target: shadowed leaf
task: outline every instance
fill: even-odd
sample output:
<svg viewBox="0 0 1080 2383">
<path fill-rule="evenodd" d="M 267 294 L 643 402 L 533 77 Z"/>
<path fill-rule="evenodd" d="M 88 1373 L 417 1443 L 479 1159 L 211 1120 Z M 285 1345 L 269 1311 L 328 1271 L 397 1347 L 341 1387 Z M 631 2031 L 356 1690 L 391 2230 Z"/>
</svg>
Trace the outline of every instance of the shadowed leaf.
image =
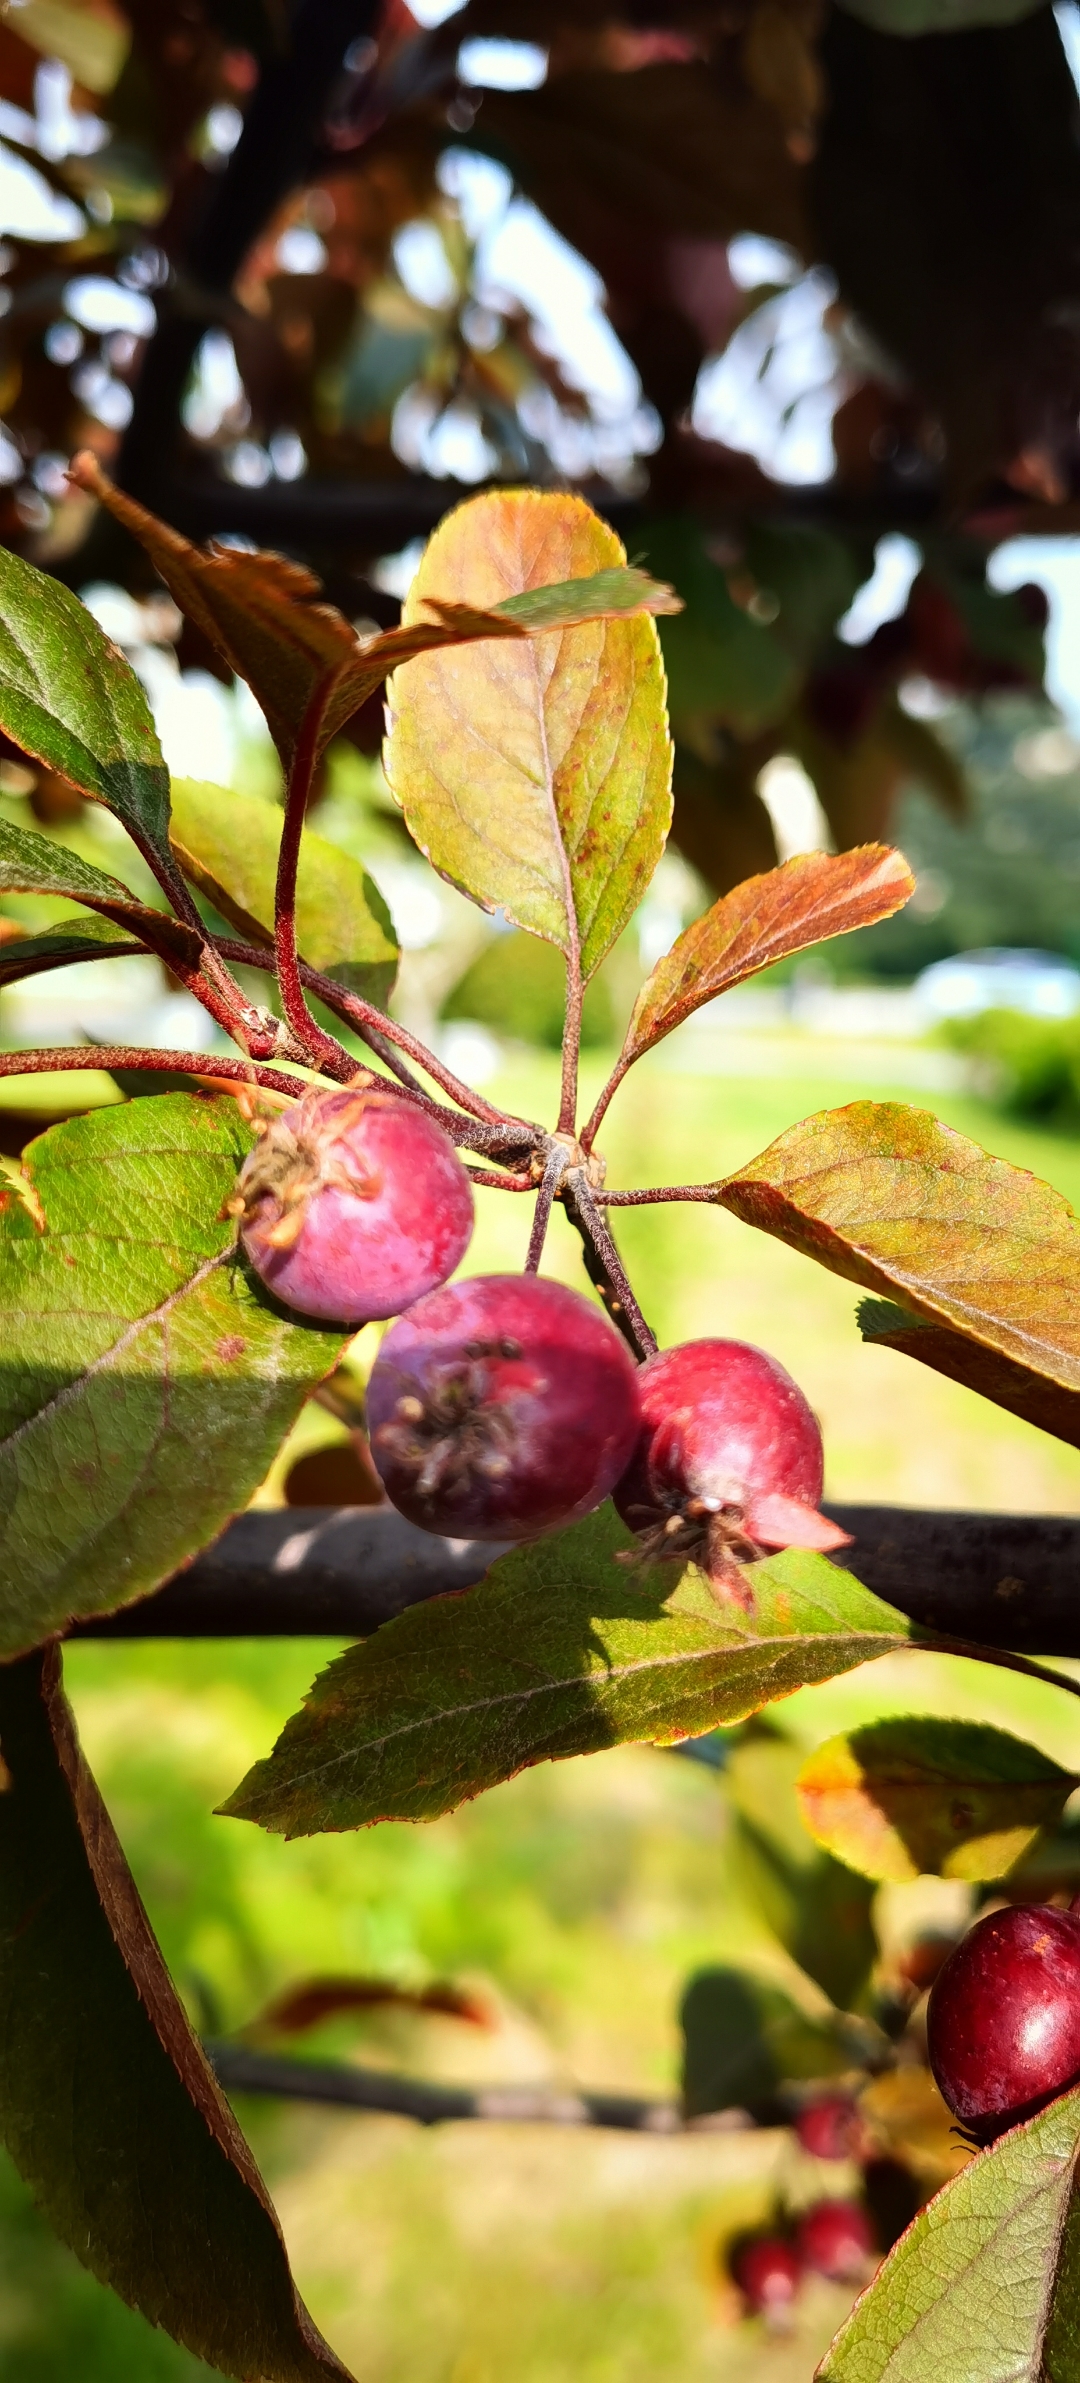
<svg viewBox="0 0 1080 2383">
<path fill-rule="evenodd" d="M 74 963 L 137 954 L 145 950 L 145 945 L 109 917 L 83 917 L 76 915 L 36 935 L 20 936 L 9 944 L 0 944 L 0 988 Z"/>
<path fill-rule="evenodd" d="M 947 2383 L 1067 2383 L 1073 2383 L 1080 2360 L 1080 2196 L 1077 2189 L 1077 2159 L 1080 2148 L 1080 2094 L 1073 2092 L 975 2157 L 915 2218 L 856 2305 L 818 2370 L 819 2383 Z"/>
<path fill-rule="evenodd" d="M 815 2016 L 802 2009 L 784 1987 L 749 1970 L 727 1966 L 705 1969 L 691 1978 L 684 1994 L 680 2015 L 684 2041 L 682 2092 L 685 2115 L 692 2120 L 731 2107 L 748 2107 L 775 2124 L 781 2113 L 776 2105 L 777 2089 L 786 2081 L 817 2079 L 851 2069 L 854 2051 L 842 2015 L 824 2009 Z"/>
<path fill-rule="evenodd" d="M 664 677 L 655 625 L 643 618 L 587 621 L 519 649 L 491 645 L 426 657 L 396 672 L 388 692 L 387 775 L 415 840 L 441 873 L 489 911 L 500 905 L 512 921 L 572 954 L 579 945 L 585 976 L 594 972 L 643 895 L 663 850 L 671 815 L 671 750 L 664 706 Z M 403 611 L 408 624 L 436 594 L 492 607 L 557 581 L 614 577 L 625 557 L 615 534 L 576 496 L 519 491 L 476 498 L 446 519 L 430 541 Z"/>
<path fill-rule="evenodd" d="M 175 954 L 176 958 L 197 964 L 202 948 L 199 936 L 185 924 L 140 902 L 120 880 L 95 867 L 65 846 L 0 820 L 0 891 L 54 895 L 77 900 L 138 937 L 141 945 Z M 83 932 L 93 935 L 93 930 L 85 926 Z"/>
<path fill-rule="evenodd" d="M 927 1361 L 1075 1444 L 1080 1444 L 1080 1239 L 1074 1214 L 1062 1196 L 1031 1174 L 1001 1161 L 925 1112 L 892 1103 L 861 1102 L 805 1120 L 718 1189 L 720 1204 L 869 1290 L 893 1296 L 936 1328 Z M 922 1333 L 914 1331 L 912 1352 L 922 1356 Z"/>
<path fill-rule="evenodd" d="M 1043 1826 L 1057 1819 L 1079 1781 L 1033 1747 L 998 1729 L 968 1722 L 906 1716 L 870 1725 L 829 1741 L 814 1752 L 801 1769 L 797 1792 L 804 1824 L 814 1839 L 844 1863 L 874 1880 L 908 1881 L 928 1873 L 966 1880 L 1000 1879 L 1018 1861 Z"/>
<path fill-rule="evenodd" d="M 977 1346 L 956 1332 L 916 1315 L 892 1301 L 868 1298 L 859 1303 L 856 1313 L 861 1336 L 870 1345 L 886 1347 L 915 1358 L 950 1379 L 961 1382 L 1002 1407 L 1070 1444 L 1080 1445 L 1080 1410 L 1074 1390 L 1030 1372 L 1024 1364 L 995 1350 Z"/>
<path fill-rule="evenodd" d="M 793 952 L 891 916 L 909 899 L 916 883 L 902 854 L 889 848 L 873 844 L 834 856 L 821 853 L 800 855 L 767 874 L 745 880 L 688 928 L 651 972 L 636 1000 L 620 1062 L 620 1071 L 675 1028 L 704 1003 Z"/>
<path fill-rule="evenodd" d="M 128 661 L 103 633 L 94 617 L 69 590 L 11 552 L 0 550 L 0 727 L 22 749 L 85 794 L 114 810 L 140 846 L 160 853 L 167 844 L 169 782 L 147 698 Z"/>
<path fill-rule="evenodd" d="M 295 2292 L 277 2220 L 251 2155 L 177 2000 L 117 1838 L 83 1758 L 62 1686 L 60 1651 L 51 1649 L 0 1669 L 0 1730 L 6 1774 L 0 1810 L 0 2128 L 9 2153 L 57 2234 L 96 2277 L 220 2373 L 244 2383 L 346 2383 L 346 2373 L 316 2330 Z"/>
<path fill-rule="evenodd" d="M 290 1836 L 363 1825 L 384 1818 L 430 1819 L 537 1761 L 566 1757 L 626 1741 L 669 1742 L 735 1720 L 812 1679 L 826 1679 L 908 1642 L 907 1621 L 819 1556 L 790 1552 L 751 1568 L 754 1612 L 716 1603 L 699 1577 L 688 1571 L 673 1590 L 670 1568 L 630 1569 L 613 1558 L 635 1544 L 607 1506 L 578 1526 L 500 1559 L 477 1589 L 412 1609 L 330 1665 L 268 1759 L 256 1765 L 223 1809 Z"/>
<path fill-rule="evenodd" d="M 871 1916 L 873 1891 L 867 1882 L 820 1850 L 806 1831 L 796 1792 L 801 1753 L 788 1739 L 763 1731 L 752 1731 L 733 1752 L 726 1773 L 732 1810 L 731 1859 L 739 1888 L 794 1959 L 836 2005 L 849 2010 L 864 1991 L 878 1952 Z"/>
<path fill-rule="evenodd" d="M 172 848 L 186 875 L 236 929 L 259 943 L 272 945 L 275 883 L 282 814 L 257 797 L 197 782 L 180 780 L 173 783 Z M 383 1007 L 396 977 L 398 949 L 388 908 L 376 885 L 354 858 L 307 829 L 302 835 L 296 905 L 297 937 L 300 953 L 310 964 Z"/>
<path fill-rule="evenodd" d="M 0 1655 L 17 1654 L 76 1616 L 112 1610 L 148 1593 L 217 1532 L 251 1496 L 307 1394 L 334 1363 L 346 1334 L 285 1319 L 234 1255 L 235 1229 L 220 1213 L 252 1138 L 233 1099 L 180 1093 L 96 1112 L 52 1129 L 27 1147 L 22 1166 L 32 1198 L 7 1197 L 0 1220 Z"/>
</svg>

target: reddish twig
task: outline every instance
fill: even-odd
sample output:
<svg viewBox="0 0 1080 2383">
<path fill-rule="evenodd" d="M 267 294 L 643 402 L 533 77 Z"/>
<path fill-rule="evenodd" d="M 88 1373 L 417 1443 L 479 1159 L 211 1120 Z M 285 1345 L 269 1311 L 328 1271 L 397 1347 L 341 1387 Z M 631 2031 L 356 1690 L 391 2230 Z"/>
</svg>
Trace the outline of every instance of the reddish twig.
<svg viewBox="0 0 1080 2383">
<path fill-rule="evenodd" d="M 578 1093 L 578 1076 L 584 989 L 576 918 L 571 895 L 568 891 L 568 912 L 572 928 L 572 941 L 567 954 L 566 1000 L 562 1052 L 561 1096 L 557 1130 L 572 1135 L 575 1131 Z"/>
<path fill-rule="evenodd" d="M 304 1051 L 310 1055 L 314 1064 L 343 1081 L 354 1071 L 349 1054 L 317 1024 L 306 1001 L 297 950 L 295 920 L 296 890 L 302 833 L 320 741 L 323 720 L 340 664 L 320 678 L 304 712 L 289 774 L 279 851 L 275 895 L 275 941 L 276 969 L 286 1020 Z"/>
<path fill-rule="evenodd" d="M 596 1190 L 593 1195 L 598 1204 L 627 1207 L 668 1202 L 716 1203 L 717 1184 L 675 1186 L 653 1187 L 636 1190 Z"/>
<path fill-rule="evenodd" d="M 610 1316 L 640 1363 L 656 1352 L 657 1342 L 638 1306 L 613 1239 L 595 1203 L 593 1192 L 586 1180 L 583 1169 L 575 1168 L 565 1176 L 560 1195 L 568 1216 L 583 1240 L 586 1271 L 599 1291 Z"/>
<path fill-rule="evenodd" d="M 536 1186 L 532 1176 L 510 1175 L 502 1175 L 493 1170 L 484 1169 L 466 1164 L 466 1172 L 474 1182 L 502 1190 L 522 1193 L 535 1191 Z"/>
<path fill-rule="evenodd" d="M 309 1081 L 248 1059 L 235 1059 L 217 1054 L 168 1051 L 122 1046 L 74 1046 L 0 1052 L 0 1078 L 91 1069 L 177 1073 L 268 1089 L 293 1099 L 311 1090 Z"/>
<path fill-rule="evenodd" d="M 587 1153 L 592 1150 L 598 1132 L 611 1100 L 632 1063 L 628 1057 L 621 1055 L 599 1096 L 590 1117 L 579 1137 L 582 1149 Z"/>
<path fill-rule="evenodd" d="M 557 1140 L 548 1151 L 541 1180 L 538 1188 L 536 1206 L 524 1268 L 526 1274 L 535 1274 L 538 1270 L 549 1223 L 554 1198 L 562 1178 L 567 1170 L 567 1154 L 565 1145 Z"/>
</svg>

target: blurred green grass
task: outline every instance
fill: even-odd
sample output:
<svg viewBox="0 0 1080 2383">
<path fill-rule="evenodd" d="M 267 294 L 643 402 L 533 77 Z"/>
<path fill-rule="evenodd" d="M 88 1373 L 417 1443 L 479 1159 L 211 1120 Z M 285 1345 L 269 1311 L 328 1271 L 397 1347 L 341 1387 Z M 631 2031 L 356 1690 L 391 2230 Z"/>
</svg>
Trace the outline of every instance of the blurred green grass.
<svg viewBox="0 0 1080 2383">
<path fill-rule="evenodd" d="M 317 2047 L 445 2077 L 565 2079 L 667 2093 L 676 2081 L 676 2002 L 688 1969 L 752 1941 L 754 1923 L 728 1891 L 723 1793 L 713 1773 L 644 1748 L 535 1770 L 429 1828 L 391 1827 L 288 1844 L 211 1812 L 275 1734 L 333 1648 L 314 1642 L 76 1646 L 66 1674 L 86 1745 L 173 1971 L 196 2019 L 216 2029 L 243 2026 L 283 1984 L 320 1972 L 377 1972 L 414 1984 L 443 1974 L 485 1982 L 499 2018 L 487 2033 L 450 2020 L 386 2014 L 324 2032 Z M 302 2286 L 319 2321 L 365 2383 L 640 2383 L 677 2368 L 686 2383 L 804 2383 L 845 2303 L 830 2287 L 808 2294 L 790 2341 L 724 2327 L 713 2246 L 735 2205 L 754 2218 L 767 2209 L 778 2138 L 625 2138 L 564 2130 L 460 2125 L 423 2134 L 405 2122 L 259 2105 L 241 2111 L 277 2197 Z M 792 1369 L 823 1419 L 833 1495 L 915 1503 L 1080 1511 L 1080 1456 L 894 1353 L 860 1344 L 853 1288 L 715 1210 L 662 1208 L 623 1214 L 617 1226 L 642 1303 L 662 1341 L 721 1331 L 765 1343 Z M 9 2170 L 0 2170 L 0 2366 L 9 2383 L 192 2383 L 206 2371 L 116 2304 L 48 2240 Z M 602 1136 L 612 1184 L 715 1178 L 754 1155 L 797 1118 L 864 1092 L 807 1044 L 800 1072 L 737 1077 L 680 1075 L 658 1052 L 624 1086 Z M 785 1705 L 785 1723 L 811 1743 L 855 1713 L 914 1697 L 940 1709 L 976 1708 L 1026 1730 L 1076 1765 L 1076 1723 L 1056 1692 L 922 1656 L 877 1666 Z M 1080 1198 L 1080 1142 L 1001 1119 L 976 1101 L 949 1096 L 919 1104 Z M 520 1267 L 532 1203 L 482 1191 L 468 1272 Z M 493 1090 L 527 1115 L 554 1116 L 557 1062 L 540 1054 L 522 1059 Z M 584 1288 L 575 1238 L 557 1217 L 545 1266 Z"/>
</svg>

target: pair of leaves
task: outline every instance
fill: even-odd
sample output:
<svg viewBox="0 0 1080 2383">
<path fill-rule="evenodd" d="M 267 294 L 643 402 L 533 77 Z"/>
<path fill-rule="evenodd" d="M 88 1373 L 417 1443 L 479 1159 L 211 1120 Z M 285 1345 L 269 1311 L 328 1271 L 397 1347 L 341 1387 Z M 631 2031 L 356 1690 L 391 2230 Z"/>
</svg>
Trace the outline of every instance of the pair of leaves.
<svg viewBox="0 0 1080 2383">
<path fill-rule="evenodd" d="M 818 2383 L 935 2383 L 936 2378 L 975 2383 L 1071 2383 L 1080 2369 L 1080 2093 L 1072 2092 L 977 2156 L 915 2217 L 850 2315 L 818 2370 Z"/>
<path fill-rule="evenodd" d="M 61 945 L 40 955 L 45 966 L 64 965 L 68 959 L 98 956 L 106 949 L 154 948 L 179 968 L 199 965 L 201 937 L 183 922 L 140 902 L 121 881 L 86 861 L 64 845 L 0 820 L 0 891 L 67 897 L 98 913 L 116 932 L 106 936 L 92 922 L 64 921 L 51 934 L 62 932 L 72 946 L 61 955 Z M 35 971 L 44 937 L 16 938 L 16 948 L 5 948 L 0 982 L 12 982 Z"/>
<path fill-rule="evenodd" d="M 815 1841 L 871 1880 L 909 1881 L 927 1872 L 971 1881 L 1001 1878 L 1024 1856 L 1043 1827 L 1057 1821 L 1080 1781 L 1029 1744 L 991 1726 L 952 1720 L 907 1716 L 872 1724 L 821 1745 L 803 1766 L 797 1785 L 802 1819 Z"/>
<path fill-rule="evenodd" d="M 286 1318 L 234 1252 L 234 1229 L 221 1212 L 252 1139 L 233 1099 L 181 1093 L 102 1110 L 53 1128 L 28 1148 L 22 1177 L 8 1179 L 0 1211 L 0 1657 L 17 1654 L 76 1617 L 113 1610 L 153 1590 L 248 1502 L 308 1393 L 337 1360 L 346 1333 Z"/>
<path fill-rule="evenodd" d="M 63 1690 L 59 1650 L 51 1649 L 0 1668 L 0 1741 L 5 1769 L 0 1805 L 0 2130 L 9 2153 L 59 2237 L 100 2280 L 220 2373 L 244 2383 L 347 2383 L 346 2372 L 317 2332 L 294 2289 L 278 2222 L 246 2144 L 178 2002 L 114 1831 L 83 1758 Z"/>
<path fill-rule="evenodd" d="M 801 1122 L 716 1191 L 720 1204 L 851 1280 L 903 1303 L 904 1317 L 871 1315 L 871 1336 L 906 1351 L 1074 1445 L 1080 1445 L 1080 1231 L 1065 1198 L 1032 1175 L 996 1158 L 927 1113 L 898 1104 L 861 1102 Z"/>
<path fill-rule="evenodd" d="M 223 1809 L 291 1837 L 389 1819 L 431 1819 L 535 1762 L 586 1753 L 625 1741 L 670 1742 L 740 1718 L 809 1681 L 829 1678 L 910 1642 L 911 1624 L 820 1556 L 791 1550 L 752 1568 L 753 1609 L 718 1605 L 698 1576 L 688 1570 L 673 1589 L 671 1567 L 640 1569 L 614 1560 L 635 1546 L 609 1505 L 561 1535 L 504 1556 L 469 1596 L 440 1598 L 405 1613 L 331 1664 L 268 1758 L 255 1766 Z"/>
<path fill-rule="evenodd" d="M 282 814 L 259 798 L 192 781 L 173 781 L 171 845 L 185 875 L 238 932 L 260 944 L 272 946 L 276 871 Z M 307 829 L 302 834 L 296 900 L 297 943 L 302 956 L 313 966 L 380 1007 L 385 1007 L 396 977 L 398 949 L 389 910 L 376 885 L 356 859 Z"/>
</svg>

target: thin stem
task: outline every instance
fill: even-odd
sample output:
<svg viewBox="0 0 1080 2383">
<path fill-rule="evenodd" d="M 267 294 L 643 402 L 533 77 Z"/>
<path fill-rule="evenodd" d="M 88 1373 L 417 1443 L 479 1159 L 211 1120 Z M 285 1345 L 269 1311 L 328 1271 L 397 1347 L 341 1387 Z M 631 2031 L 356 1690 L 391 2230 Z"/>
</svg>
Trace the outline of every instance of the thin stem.
<svg viewBox="0 0 1080 2383">
<path fill-rule="evenodd" d="M 257 2093 L 336 2106 L 392 2112 L 426 2125 L 465 2120 L 603 2127 L 666 2134 L 679 2132 L 686 2124 L 676 2103 L 604 2091 L 560 2089 L 517 2083 L 472 2088 L 435 2083 L 359 2066 L 302 2060 L 212 2039 L 203 2046 L 220 2083 L 229 2092 Z M 753 2127 L 756 2119 L 745 2109 L 710 2116 L 709 2125 L 732 2130 Z M 780 2123 L 780 2104 L 768 2112 L 769 2123 Z"/>
<path fill-rule="evenodd" d="M 475 1183 L 516 1193 L 526 1193 L 535 1191 L 536 1186 L 532 1176 L 510 1175 L 502 1175 L 493 1170 L 484 1169 L 466 1164 L 465 1171 Z"/>
<path fill-rule="evenodd" d="M 593 1195 L 599 1205 L 628 1207 L 667 1202 L 692 1202 L 717 1204 L 717 1184 L 652 1187 L 636 1190 L 598 1190 Z"/>
<path fill-rule="evenodd" d="M 599 1096 L 592 1113 L 579 1138 L 581 1146 L 587 1153 L 593 1148 L 597 1134 L 611 1100 L 631 1064 L 630 1057 L 621 1055 Z"/>
<path fill-rule="evenodd" d="M 351 1062 L 343 1046 L 319 1027 L 306 1002 L 298 958 L 295 919 L 296 891 L 302 833 L 326 708 L 340 665 L 336 665 L 319 680 L 304 713 L 289 774 L 279 851 L 275 896 L 275 945 L 277 974 L 286 1020 L 305 1052 L 330 1073 L 339 1076 L 342 1065 L 351 1073 Z"/>
<path fill-rule="evenodd" d="M 610 1316 L 640 1362 L 655 1353 L 658 1344 L 635 1299 L 616 1245 L 596 1205 L 582 1169 L 574 1169 L 566 1175 L 561 1195 L 568 1215 L 583 1240 L 585 1269 L 599 1291 Z"/>
<path fill-rule="evenodd" d="M 567 1158 L 564 1144 L 555 1143 L 548 1153 L 538 1191 L 531 1233 L 524 1268 L 526 1274 L 534 1274 L 538 1271 L 551 1214 L 554 1197 L 566 1169 Z"/>
<path fill-rule="evenodd" d="M 557 1131 L 573 1135 L 575 1131 L 578 1093 L 578 1075 L 584 991 L 578 942 L 575 928 L 574 940 L 567 955 L 566 997 L 562 1054 L 561 1095 Z"/>
<path fill-rule="evenodd" d="M 919 1634 L 910 1641 L 913 1651 L 931 1651 L 949 1654 L 1022 1674 L 1063 1690 L 1074 1697 L 1080 1697 L 1080 1681 L 1032 1658 L 977 1642 L 933 1633 Z"/>
<path fill-rule="evenodd" d="M 199 972 L 190 973 L 165 951 L 161 956 L 214 1018 L 233 1038 L 267 1056 L 273 1047 L 272 1035 L 231 974 L 199 912 L 193 896 L 170 852 L 162 851 L 132 828 L 133 839 L 181 922 L 198 936 L 201 952 Z"/>
<path fill-rule="evenodd" d="M 0 1052 L 0 1078 L 91 1069 L 178 1073 L 196 1076 L 204 1082 L 218 1080 L 266 1088 L 294 1099 L 313 1089 L 309 1081 L 248 1059 L 235 1059 L 215 1054 L 171 1051 L 123 1046 L 75 1046 Z"/>
</svg>

